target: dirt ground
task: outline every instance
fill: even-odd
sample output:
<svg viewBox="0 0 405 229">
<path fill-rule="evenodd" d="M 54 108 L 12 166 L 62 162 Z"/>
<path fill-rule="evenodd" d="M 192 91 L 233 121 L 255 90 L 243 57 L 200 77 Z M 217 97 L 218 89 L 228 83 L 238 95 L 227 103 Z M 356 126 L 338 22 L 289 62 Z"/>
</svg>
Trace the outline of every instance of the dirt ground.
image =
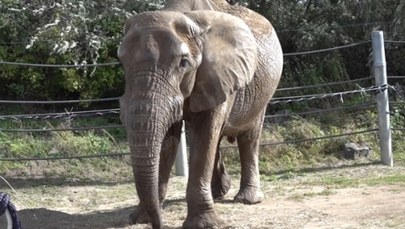
<svg viewBox="0 0 405 229">
<path fill-rule="evenodd" d="M 379 165 L 366 166 L 307 171 L 300 173 L 282 173 L 275 175 L 271 181 L 262 181 L 262 186 L 265 193 L 265 199 L 262 203 L 255 205 L 245 205 L 232 202 L 232 198 L 236 194 L 238 181 L 236 175 L 233 183 L 233 187 L 225 200 L 219 201 L 215 205 L 218 214 L 225 222 L 223 228 L 396 228 L 405 228 L 405 189 L 404 182 L 384 182 L 385 178 L 398 174 L 405 173 L 405 168 L 401 167 L 390 168 Z M 9 178 L 9 182 L 15 185 L 17 193 L 12 195 L 13 201 L 19 210 L 19 215 L 25 229 L 55 229 L 89 228 L 96 229 L 125 228 L 129 229 L 150 228 L 146 225 L 131 226 L 127 224 L 129 214 L 137 202 L 134 186 L 131 182 L 112 183 L 72 181 L 62 181 L 45 179 L 41 180 L 23 180 Z M 171 181 L 167 200 L 164 207 L 164 216 L 165 228 L 180 228 L 186 216 L 185 193 L 186 179 L 179 177 L 173 177 Z M 318 181 L 323 177 L 333 177 L 333 176 L 356 180 L 363 180 L 369 176 L 377 177 L 381 182 L 373 184 L 369 182 L 348 185 L 347 187 Z M 4 188 L 2 183 L 0 189 Z"/>
</svg>

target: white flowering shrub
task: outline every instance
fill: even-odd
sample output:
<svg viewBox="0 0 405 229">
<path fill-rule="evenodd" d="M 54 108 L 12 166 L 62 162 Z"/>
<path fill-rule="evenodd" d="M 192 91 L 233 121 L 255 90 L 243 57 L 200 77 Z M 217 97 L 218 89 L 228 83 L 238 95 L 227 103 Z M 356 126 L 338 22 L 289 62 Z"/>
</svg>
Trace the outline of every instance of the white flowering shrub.
<svg viewBox="0 0 405 229">
<path fill-rule="evenodd" d="M 106 0 L 100 1 L 78 0 L 0 0 L 0 60 L 4 61 L 49 64 L 62 64 L 79 65 L 116 62 L 116 51 L 121 39 L 123 26 L 127 18 L 141 11 L 158 9 L 162 5 L 162 1 L 156 0 L 143 1 L 137 0 L 128 1 L 122 0 Z M 5 78 L 7 83 L 0 86 L 2 96 L 37 97 L 52 99 L 59 97 L 73 97 L 90 98 L 111 95 L 119 95 L 122 87 L 122 72 L 118 66 L 98 67 L 66 68 L 31 68 L 0 65 L 0 78 Z"/>
</svg>

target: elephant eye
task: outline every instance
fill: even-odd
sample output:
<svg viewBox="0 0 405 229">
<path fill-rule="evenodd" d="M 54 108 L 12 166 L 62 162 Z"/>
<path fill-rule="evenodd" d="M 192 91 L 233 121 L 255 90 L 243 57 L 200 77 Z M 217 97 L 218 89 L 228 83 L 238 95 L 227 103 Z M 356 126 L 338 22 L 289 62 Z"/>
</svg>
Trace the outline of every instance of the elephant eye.
<svg viewBox="0 0 405 229">
<path fill-rule="evenodd" d="M 180 60 L 179 67 L 182 67 L 183 68 L 189 65 L 190 63 L 190 61 L 187 56 L 182 56 Z"/>
</svg>

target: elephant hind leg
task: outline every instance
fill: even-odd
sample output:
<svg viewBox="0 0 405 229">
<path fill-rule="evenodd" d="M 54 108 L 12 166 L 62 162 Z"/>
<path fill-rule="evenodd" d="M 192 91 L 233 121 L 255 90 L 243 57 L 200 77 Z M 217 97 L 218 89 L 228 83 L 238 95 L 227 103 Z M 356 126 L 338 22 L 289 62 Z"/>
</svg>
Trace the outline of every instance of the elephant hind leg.
<svg viewBox="0 0 405 229">
<path fill-rule="evenodd" d="M 241 176 L 240 187 L 239 191 L 233 200 L 247 204 L 253 204 L 261 202 L 263 200 L 264 196 L 260 188 L 260 178 L 258 162 L 260 137 L 261 137 L 261 131 L 264 118 L 264 111 L 258 119 L 254 127 L 247 131 L 241 134 L 237 137 L 237 141 L 239 149 L 241 164 Z"/>
<path fill-rule="evenodd" d="M 221 153 L 219 150 L 219 144 L 218 144 L 214 165 L 214 169 L 211 182 L 211 190 L 213 198 L 219 200 L 224 198 L 224 197 L 228 192 L 231 186 L 231 180 L 229 175 L 226 170 L 224 161 L 223 160 Z"/>
</svg>

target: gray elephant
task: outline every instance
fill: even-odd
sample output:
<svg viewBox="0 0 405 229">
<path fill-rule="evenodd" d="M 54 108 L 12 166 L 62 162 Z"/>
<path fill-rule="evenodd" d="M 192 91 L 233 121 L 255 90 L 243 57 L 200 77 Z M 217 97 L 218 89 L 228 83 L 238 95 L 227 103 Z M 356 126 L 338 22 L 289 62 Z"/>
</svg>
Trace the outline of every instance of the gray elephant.
<svg viewBox="0 0 405 229">
<path fill-rule="evenodd" d="M 136 187 L 140 202 L 131 219 L 133 223 L 152 223 L 152 228 L 162 228 L 161 206 L 166 194 L 167 185 L 179 140 L 182 119 L 188 123 L 191 137 L 189 161 L 190 171 L 186 194 L 188 212 L 183 228 L 216 228 L 221 222 L 214 210 L 213 195 L 218 198 L 227 192 L 229 183 L 218 149 L 220 141 L 224 136 L 237 140 L 241 163 L 241 175 L 240 188 L 235 200 L 250 204 L 261 202 L 263 197 L 260 187 L 258 160 L 258 148 L 266 107 L 278 84 L 282 70 L 282 51 L 276 34 L 270 23 L 263 17 L 243 7 L 230 5 L 225 1 L 189 1 L 168 1 L 165 8 L 161 11 L 141 13 L 128 20 L 125 26 L 125 35 L 118 51 L 118 55 L 125 72 L 125 92 L 120 101 L 121 111 L 121 118 L 127 133 L 131 154 Z"/>
</svg>

